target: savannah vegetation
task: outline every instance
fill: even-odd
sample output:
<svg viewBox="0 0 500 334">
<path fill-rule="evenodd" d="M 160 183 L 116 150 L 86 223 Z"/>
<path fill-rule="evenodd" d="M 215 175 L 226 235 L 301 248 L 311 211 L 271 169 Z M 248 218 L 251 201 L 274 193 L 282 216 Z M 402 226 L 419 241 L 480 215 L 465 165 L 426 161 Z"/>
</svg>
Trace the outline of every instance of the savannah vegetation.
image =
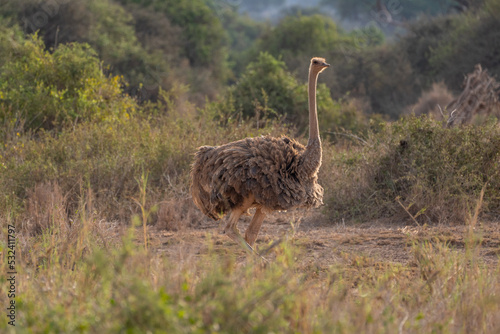
<svg viewBox="0 0 500 334">
<path fill-rule="evenodd" d="M 258 21 L 236 9 L 233 2 L 218 0 L 117 0 L 45 1 L 25 0 L 0 3 L 0 279 L 1 331 L 9 333 L 271 333 L 353 333 L 489 333 L 500 332 L 499 232 L 500 210 L 500 129 L 497 117 L 478 119 L 473 123 L 454 127 L 445 126 L 452 111 L 444 106 L 462 91 L 464 78 L 479 62 L 497 81 L 500 76 L 500 0 L 456 1 L 414 1 L 393 12 L 393 25 L 369 16 L 379 1 L 365 1 L 357 8 L 351 1 L 323 0 L 318 5 L 337 9 L 335 20 L 314 8 L 291 8 L 273 22 Z M 380 221 L 400 229 L 409 260 L 382 259 L 357 251 L 325 249 L 335 260 L 327 262 L 304 261 L 316 245 L 301 234 L 297 216 L 285 215 L 290 230 L 277 246 L 278 235 L 259 241 L 257 249 L 269 249 L 267 266 L 218 235 L 212 224 L 192 203 L 189 192 L 189 171 L 195 149 L 202 145 L 217 145 L 250 136 L 287 134 L 305 143 L 307 136 L 307 65 L 312 56 L 325 57 L 331 66 L 318 81 L 318 109 L 323 148 L 323 163 L 318 180 L 325 189 L 325 205 L 313 214 L 325 226 L 345 226 L 356 229 L 365 222 Z M 6 317 L 9 226 L 16 226 L 16 328 L 9 325 Z M 431 95 L 443 108 L 438 116 L 421 102 Z M 242 1 L 241 7 L 259 11 L 262 1 Z M 482 225 L 488 224 L 496 234 L 484 235 Z M 163 243 L 162 232 L 179 241 Z M 486 242 L 490 246 L 488 262 L 483 256 Z M 356 22 L 352 29 L 344 22 Z"/>
</svg>

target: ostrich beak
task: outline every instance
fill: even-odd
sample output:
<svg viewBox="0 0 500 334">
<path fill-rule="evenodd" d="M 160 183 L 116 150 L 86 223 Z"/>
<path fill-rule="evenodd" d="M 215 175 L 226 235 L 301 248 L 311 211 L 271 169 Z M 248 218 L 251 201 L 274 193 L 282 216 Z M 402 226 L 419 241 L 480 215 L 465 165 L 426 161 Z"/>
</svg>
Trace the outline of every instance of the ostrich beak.
<svg viewBox="0 0 500 334">
<path fill-rule="evenodd" d="M 325 62 L 324 63 L 323 61 L 322 66 L 327 67 L 329 67 L 331 65 Z"/>
</svg>

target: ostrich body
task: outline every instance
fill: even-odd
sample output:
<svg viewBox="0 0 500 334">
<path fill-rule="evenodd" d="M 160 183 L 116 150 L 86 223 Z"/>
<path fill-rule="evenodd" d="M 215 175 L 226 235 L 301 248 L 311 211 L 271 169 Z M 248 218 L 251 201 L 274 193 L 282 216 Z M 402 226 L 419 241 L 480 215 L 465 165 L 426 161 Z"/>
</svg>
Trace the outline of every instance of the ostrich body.
<svg viewBox="0 0 500 334">
<path fill-rule="evenodd" d="M 296 141 L 285 136 L 278 138 L 267 136 L 248 138 L 215 147 L 203 146 L 197 151 L 191 171 L 191 192 L 194 203 L 207 216 L 215 220 L 222 218 L 227 213 L 231 213 L 222 231 L 232 239 L 251 250 L 266 214 L 276 210 L 319 207 L 322 203 L 323 189 L 317 182 L 317 175 L 321 165 L 322 153 L 316 106 L 316 88 L 318 75 L 328 66 L 323 58 L 312 58 L 309 71 L 309 140 L 306 148 Z M 256 208 L 255 214 L 245 234 L 245 240 L 241 237 L 237 227 L 237 223 L 241 215 L 252 207 Z"/>
</svg>

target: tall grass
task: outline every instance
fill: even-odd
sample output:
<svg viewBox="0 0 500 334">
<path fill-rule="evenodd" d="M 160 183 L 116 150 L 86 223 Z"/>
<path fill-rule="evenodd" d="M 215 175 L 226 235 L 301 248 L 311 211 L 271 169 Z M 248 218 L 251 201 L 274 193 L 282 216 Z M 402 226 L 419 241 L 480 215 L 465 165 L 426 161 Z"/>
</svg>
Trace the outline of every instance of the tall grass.
<svg viewBox="0 0 500 334">
<path fill-rule="evenodd" d="M 180 206 L 185 206 L 184 199 L 188 198 L 189 181 L 188 176 L 193 153 L 199 145 L 215 145 L 249 136 L 256 136 L 263 134 L 279 135 L 287 132 L 285 127 L 275 121 L 257 130 L 250 122 L 241 123 L 231 122 L 223 127 L 216 122 L 206 118 L 188 120 L 168 115 L 157 115 L 149 114 L 149 116 L 136 116 L 125 122 L 110 125 L 101 123 L 90 122 L 79 124 L 74 127 L 65 129 L 59 133 L 43 132 L 33 135 L 26 133 L 5 142 L 0 149 L 0 207 L 3 211 L 13 208 L 13 214 L 21 216 L 38 188 L 45 184 L 56 184 L 66 202 L 64 210 L 70 217 L 76 212 L 82 189 L 90 188 L 94 193 L 96 200 L 96 210 L 102 214 L 109 220 L 129 221 L 131 216 L 141 210 L 133 198 L 141 198 L 141 189 L 136 180 L 140 180 L 144 172 L 148 175 L 148 193 L 149 203 L 144 203 L 151 207 L 159 202 L 163 220 L 176 212 L 167 212 L 166 205 L 176 199 Z M 158 220 L 157 214 L 153 214 L 151 219 Z"/>
<path fill-rule="evenodd" d="M 300 240 L 291 239 L 274 248 L 267 266 L 251 257 L 237 258 L 232 251 L 222 252 L 209 237 L 206 242 L 207 251 L 198 255 L 180 247 L 175 257 L 144 249 L 140 230 L 133 224 L 127 228 L 117 230 L 89 214 L 89 207 L 68 229 L 58 220 L 40 234 L 32 235 L 23 232 L 18 237 L 18 294 L 16 298 L 18 307 L 16 333 L 207 333 L 322 333 L 326 332 L 343 333 L 402 333 L 440 332 L 447 333 L 492 333 L 500 331 L 500 292 L 499 269 L 482 264 L 477 254 L 481 243 L 469 243 L 471 251 L 463 252 L 438 241 L 420 242 L 410 236 L 412 258 L 407 265 L 380 261 L 353 253 L 345 253 L 341 260 L 320 271 L 295 259 L 303 257 Z M 0 328 L 6 332 L 14 332 L 4 317 L 0 317 Z M 81 202 L 82 212 L 92 199 L 84 198 Z M 2 252 L 5 248 L 5 229 L 2 229 Z M 0 266 L 5 273 L 7 265 L 3 256 Z M 5 292 L 7 281 L 1 278 L 0 285 Z M 2 294 L 0 301 L 4 305 L 6 296 Z"/>
</svg>

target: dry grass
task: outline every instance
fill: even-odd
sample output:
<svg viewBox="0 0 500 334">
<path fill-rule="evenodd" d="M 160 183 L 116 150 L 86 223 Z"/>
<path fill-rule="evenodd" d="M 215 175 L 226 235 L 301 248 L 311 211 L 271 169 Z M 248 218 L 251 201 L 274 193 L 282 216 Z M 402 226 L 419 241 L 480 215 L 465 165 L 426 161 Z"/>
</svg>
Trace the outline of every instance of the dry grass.
<svg viewBox="0 0 500 334">
<path fill-rule="evenodd" d="M 500 159 L 498 148 L 500 141 L 500 131 L 496 124 L 478 127 L 470 126 L 448 129 L 445 124 L 425 117 L 411 117 L 386 125 L 380 133 L 367 136 L 363 143 L 344 149 L 333 148 L 334 152 L 326 152 L 325 163 L 321 172 L 324 177 L 324 184 L 329 193 L 328 213 L 338 218 L 375 219 L 383 217 L 393 217 L 415 221 L 419 224 L 434 224 L 438 223 L 463 224 L 467 222 L 483 189 L 482 214 L 498 218 L 500 180 L 498 170 Z"/>
<path fill-rule="evenodd" d="M 317 225 L 318 241 L 300 230 L 268 255 L 270 262 L 266 267 L 261 265 L 228 239 L 199 230 L 188 230 L 150 235 L 150 251 L 144 252 L 141 229 L 132 228 L 119 233 L 111 226 L 93 219 L 76 224 L 66 233 L 56 229 L 37 237 L 21 235 L 20 240 L 23 245 L 20 257 L 17 333 L 66 332 L 114 333 L 124 331 L 137 333 L 146 331 L 171 333 L 194 332 L 299 332 L 303 333 L 330 332 L 348 333 L 355 332 L 415 333 L 436 331 L 450 333 L 472 332 L 491 333 L 500 330 L 500 286 L 498 265 L 485 265 L 479 253 L 481 246 L 476 243 L 466 252 L 447 242 L 439 242 L 429 230 L 425 241 L 417 241 L 418 231 L 395 233 L 406 245 L 408 260 L 399 264 L 390 258 L 356 250 L 377 236 L 378 243 L 392 236 L 380 230 L 339 227 L 334 234 L 326 234 L 328 230 Z M 260 240 L 259 247 L 264 248 L 273 240 L 268 241 Z M 328 236 L 340 238 L 331 245 Z M 322 258 L 333 252 L 328 263 Z M 1 327 L 10 330 L 3 318 Z"/>
<path fill-rule="evenodd" d="M 60 230 L 67 230 L 69 226 L 67 219 L 67 199 L 62 193 L 62 191 L 58 184 L 53 182 L 38 184 L 27 193 L 25 219 L 21 228 L 25 233 L 32 234 L 40 234 L 45 230 L 50 228 L 57 223 L 63 223 Z"/>
<path fill-rule="evenodd" d="M 272 215 L 265 223 L 256 247 L 264 249 L 281 237 L 284 241 L 267 255 L 269 263 L 264 265 L 226 237 L 217 234 L 217 223 L 212 223 L 196 229 L 186 228 L 195 213 L 190 211 L 188 202 L 165 202 L 157 214 L 184 228 L 174 231 L 148 229 L 148 250 L 144 248 L 143 229 L 137 224 L 126 228 L 101 220 L 95 209 L 93 193 L 87 190 L 79 202 L 79 213 L 70 224 L 67 217 L 52 215 L 51 225 L 39 233 L 24 228 L 18 235 L 18 294 L 16 298 L 18 308 L 16 333 L 73 332 L 94 333 L 141 332 L 176 333 L 194 332 L 247 333 L 263 332 L 410 333 L 432 332 L 459 333 L 465 332 L 490 333 L 500 331 L 500 270 L 497 251 L 500 247 L 500 231 L 497 223 L 482 223 L 474 212 L 468 226 L 409 227 L 400 224 L 377 222 L 360 225 L 328 223 L 319 212 L 294 212 Z M 39 198 L 57 198 L 60 191 L 54 184 L 37 187 Z M 14 332 L 3 317 L 0 326 L 7 332 Z M 10 214 L 1 217 L 10 224 L 18 224 Z M 6 260 L 1 257 L 0 267 L 6 271 Z M 6 240 L 5 229 L 1 229 L 1 240 Z M 54 208 L 53 202 L 45 201 L 47 208 Z M 475 212 L 479 212 L 482 202 L 478 200 Z M 0 303 L 6 303 L 6 296 L 1 295 Z M 31 211 L 36 215 L 47 209 Z M 8 282 L 1 280 L 2 290 Z"/>
<path fill-rule="evenodd" d="M 407 108 L 407 112 L 408 114 L 412 113 L 416 115 L 422 115 L 427 114 L 431 115 L 436 119 L 443 120 L 444 116 L 442 113 L 445 108 L 454 98 L 454 97 L 443 82 L 434 83 L 429 91 L 424 91 L 418 100 L 417 103 Z M 452 110 L 448 110 L 449 113 Z"/>
<path fill-rule="evenodd" d="M 155 227 L 159 229 L 170 231 L 177 231 L 189 227 L 197 227 L 202 223 L 208 221 L 208 220 L 196 207 L 192 201 L 191 197 L 188 196 L 183 198 L 179 198 L 167 199 L 161 202 L 159 205 Z"/>
</svg>

